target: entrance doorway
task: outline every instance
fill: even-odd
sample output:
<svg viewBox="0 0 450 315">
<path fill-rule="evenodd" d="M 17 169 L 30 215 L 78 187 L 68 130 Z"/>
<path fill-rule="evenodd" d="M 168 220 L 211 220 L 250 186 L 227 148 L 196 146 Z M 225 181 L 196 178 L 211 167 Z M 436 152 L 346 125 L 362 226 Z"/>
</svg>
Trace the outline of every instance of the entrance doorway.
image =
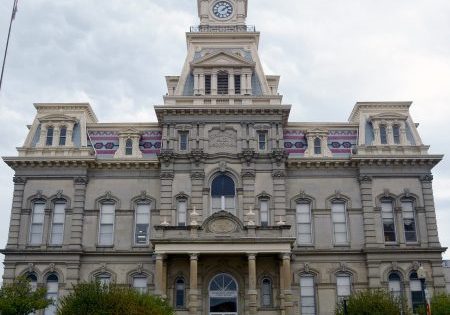
<svg viewBox="0 0 450 315">
<path fill-rule="evenodd" d="M 211 281 L 209 285 L 209 309 L 210 307 L 209 315 L 238 315 L 238 286 L 236 281 L 233 277 L 228 274 L 217 274 Z"/>
</svg>

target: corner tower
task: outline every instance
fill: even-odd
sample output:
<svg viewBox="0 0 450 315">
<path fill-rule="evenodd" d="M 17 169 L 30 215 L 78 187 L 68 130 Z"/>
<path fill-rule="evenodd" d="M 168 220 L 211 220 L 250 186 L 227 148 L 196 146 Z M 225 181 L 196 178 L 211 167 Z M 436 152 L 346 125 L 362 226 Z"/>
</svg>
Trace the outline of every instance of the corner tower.
<svg viewBox="0 0 450 315">
<path fill-rule="evenodd" d="M 279 76 L 266 76 L 260 61 L 258 51 L 260 34 L 256 31 L 255 27 L 246 24 L 248 0 L 198 0 L 198 13 L 201 24 L 191 27 L 186 36 L 188 53 L 180 76 L 170 76 L 166 77 L 168 92 L 164 99 L 166 105 L 215 105 L 219 104 L 228 105 L 249 105 L 253 104 L 276 105 L 281 105 L 282 98 L 278 93 Z"/>
</svg>

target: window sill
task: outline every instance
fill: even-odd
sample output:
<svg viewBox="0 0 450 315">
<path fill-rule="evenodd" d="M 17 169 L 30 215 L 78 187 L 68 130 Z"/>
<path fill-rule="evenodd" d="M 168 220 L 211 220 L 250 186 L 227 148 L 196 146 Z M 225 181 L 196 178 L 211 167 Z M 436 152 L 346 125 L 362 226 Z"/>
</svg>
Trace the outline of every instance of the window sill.
<svg viewBox="0 0 450 315">
<path fill-rule="evenodd" d="M 343 244 L 334 244 L 332 245 L 336 248 L 350 248 L 350 243 L 347 243 Z"/>
<path fill-rule="evenodd" d="M 96 248 L 99 249 L 113 249 L 114 247 L 114 245 L 96 245 Z"/>
</svg>

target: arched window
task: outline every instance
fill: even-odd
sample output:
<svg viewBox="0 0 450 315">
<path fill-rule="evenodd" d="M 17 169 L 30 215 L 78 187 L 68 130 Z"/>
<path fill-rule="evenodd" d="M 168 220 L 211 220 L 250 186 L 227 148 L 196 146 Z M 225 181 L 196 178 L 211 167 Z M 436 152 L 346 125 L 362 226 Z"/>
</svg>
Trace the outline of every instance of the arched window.
<svg viewBox="0 0 450 315">
<path fill-rule="evenodd" d="M 272 307 L 273 305 L 273 291 L 272 282 L 270 278 L 266 277 L 262 279 L 261 284 L 261 306 L 267 308 Z"/>
<path fill-rule="evenodd" d="M 213 181 L 211 186 L 212 208 L 212 212 L 217 212 L 222 210 L 231 212 L 235 213 L 235 185 L 233 180 L 229 176 L 225 175 L 218 175 Z"/>
<path fill-rule="evenodd" d="M 381 125 L 380 128 L 380 138 L 381 144 L 386 144 L 388 143 L 387 136 L 387 129 L 385 125 Z"/>
<path fill-rule="evenodd" d="M 333 223 L 334 237 L 335 244 L 348 244 L 348 234 L 347 219 L 346 206 L 345 202 L 338 200 L 334 200 L 331 205 L 332 219 Z"/>
<path fill-rule="evenodd" d="M 144 245 L 148 244 L 149 238 L 149 233 L 151 213 L 151 204 L 148 200 L 147 202 L 141 202 L 136 205 L 135 222 L 135 244 L 140 245 Z"/>
<path fill-rule="evenodd" d="M 405 198 L 401 200 L 401 201 L 403 220 L 403 224 L 405 236 L 405 241 L 408 243 L 413 243 L 417 242 L 416 219 L 414 207 L 414 200 L 409 198 Z"/>
<path fill-rule="evenodd" d="M 63 199 L 59 199 L 54 202 L 53 216 L 52 219 L 51 234 L 50 245 L 62 245 L 63 243 L 64 229 L 65 217 L 66 201 Z"/>
<path fill-rule="evenodd" d="M 228 72 L 224 71 L 219 71 L 217 75 L 217 93 L 220 95 L 224 95 L 228 94 L 229 84 L 229 76 Z"/>
<path fill-rule="evenodd" d="M 30 231 L 30 235 L 29 239 L 30 245 L 41 245 L 43 238 L 43 232 L 45 213 L 45 205 L 46 205 L 44 200 L 37 200 L 33 202 L 33 205 L 31 222 Z"/>
<path fill-rule="evenodd" d="M 137 291 L 142 294 L 144 294 L 148 292 L 147 281 L 148 283 L 147 277 L 142 275 L 138 275 L 133 277 L 133 288 Z"/>
<path fill-rule="evenodd" d="M 300 276 L 300 284 L 301 306 L 301 315 L 315 315 L 316 313 L 315 287 L 314 282 L 314 276 L 309 274 L 305 274 Z"/>
<path fill-rule="evenodd" d="M 389 291 L 392 295 L 393 296 L 398 299 L 401 298 L 402 292 L 401 278 L 399 274 L 397 272 L 393 272 L 391 273 L 390 273 L 388 278 L 389 284 Z"/>
<path fill-rule="evenodd" d="M 181 309 L 186 307 L 186 287 L 184 278 L 180 277 L 177 277 L 175 281 L 175 308 L 177 309 Z"/>
<path fill-rule="evenodd" d="M 393 128 L 393 136 L 394 144 L 400 144 L 401 141 L 400 136 L 400 127 L 399 125 L 395 125 L 391 128 Z"/>
<path fill-rule="evenodd" d="M 296 205 L 296 210 L 297 232 L 297 245 L 307 245 L 312 243 L 312 231 L 311 208 L 311 204 L 309 200 L 299 200 Z"/>
<path fill-rule="evenodd" d="M 425 297 L 423 293 L 421 280 L 418 277 L 417 273 L 413 272 L 410 276 L 410 281 L 411 299 L 414 313 L 415 311 L 416 313 L 417 308 L 424 305 L 425 303 Z"/>
<path fill-rule="evenodd" d="M 66 142 L 67 134 L 67 127 L 63 126 L 60 129 L 59 141 L 59 145 L 61 146 L 65 146 Z"/>
<path fill-rule="evenodd" d="M 58 295 L 59 286 L 58 283 L 58 276 L 55 274 L 50 274 L 47 278 L 47 299 L 52 300 L 53 300 L 53 305 L 48 306 L 44 311 L 44 315 L 52 315 L 56 314 Z"/>
<path fill-rule="evenodd" d="M 102 286 L 109 286 L 111 284 L 112 280 L 111 274 L 107 273 L 108 272 L 104 272 L 99 274 L 95 277 L 95 280 L 99 282 Z"/>
<path fill-rule="evenodd" d="M 125 151 L 125 155 L 132 155 L 133 153 L 133 143 L 132 139 L 127 139 L 126 142 Z"/>
<path fill-rule="evenodd" d="M 99 245 L 104 246 L 112 246 L 114 241 L 114 235 L 115 213 L 115 202 L 107 202 L 101 203 L 100 216 L 99 239 Z"/>
<path fill-rule="evenodd" d="M 214 314 L 218 313 L 234 315 L 238 313 L 238 286 L 236 281 L 230 275 L 226 274 L 219 274 L 212 279 L 209 285 L 209 301 L 210 313 Z"/>
<path fill-rule="evenodd" d="M 32 292 L 33 292 L 37 290 L 37 277 L 35 273 L 28 273 L 26 277 L 30 284 L 30 285 Z"/>
<path fill-rule="evenodd" d="M 396 234 L 395 225 L 393 200 L 389 198 L 384 198 L 382 199 L 381 200 L 381 210 L 383 225 L 384 235 L 384 239 L 386 243 L 395 243 L 396 241 Z"/>
<path fill-rule="evenodd" d="M 183 198 L 181 198 L 177 200 L 177 222 L 178 226 L 186 226 L 187 224 L 187 199 Z"/>
<path fill-rule="evenodd" d="M 322 153 L 322 143 L 321 139 L 317 137 L 317 138 L 314 139 L 314 154 L 319 155 Z"/>
<path fill-rule="evenodd" d="M 46 146 L 52 146 L 53 144 L 54 128 L 53 126 L 49 126 L 47 129 L 46 142 Z"/>
<path fill-rule="evenodd" d="M 344 273 L 340 273 L 336 275 L 337 295 L 338 300 L 341 301 L 341 300 L 350 296 L 351 292 L 351 276 L 348 274 Z"/>
</svg>

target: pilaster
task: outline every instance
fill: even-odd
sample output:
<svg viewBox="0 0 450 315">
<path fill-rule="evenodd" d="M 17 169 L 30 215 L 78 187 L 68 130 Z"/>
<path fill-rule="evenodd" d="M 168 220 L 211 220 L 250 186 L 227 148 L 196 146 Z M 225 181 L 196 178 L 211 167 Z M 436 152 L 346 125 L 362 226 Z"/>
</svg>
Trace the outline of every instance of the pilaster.
<svg viewBox="0 0 450 315">
<path fill-rule="evenodd" d="M 81 250 L 82 246 L 83 230 L 83 218 L 85 206 L 86 196 L 86 187 L 88 183 L 88 178 L 84 177 L 78 177 L 74 179 L 74 194 L 73 207 L 71 223 L 71 232 L 70 249 L 77 250 Z"/>
<path fill-rule="evenodd" d="M 189 304 L 188 306 L 190 315 L 194 315 L 198 314 L 199 308 L 200 308 L 198 296 L 199 295 L 198 286 L 198 255 L 196 254 L 191 254 L 190 257 L 190 279 L 189 300 Z"/>
<path fill-rule="evenodd" d="M 26 183 L 26 178 L 22 177 L 15 176 L 13 180 L 14 184 L 13 198 L 12 203 L 12 208 L 10 220 L 10 224 L 8 237 L 8 241 L 6 247 L 8 249 L 17 249 L 19 244 L 19 236 L 21 232 L 20 230 L 21 222 L 21 214 L 23 202 L 24 190 Z M 23 230 L 22 233 L 26 233 Z"/>
<path fill-rule="evenodd" d="M 369 248 L 373 248 L 378 246 L 377 243 L 376 227 L 375 224 L 373 206 L 374 208 L 373 202 L 372 181 L 372 177 L 365 175 L 360 175 L 359 180 L 363 213 L 363 219 L 365 242 L 365 246 Z"/>
<path fill-rule="evenodd" d="M 433 193 L 432 183 L 433 177 L 430 173 L 421 177 L 420 179 L 422 187 L 422 191 L 424 203 L 425 212 L 427 229 L 428 233 L 428 242 L 430 247 L 441 247 L 438 236 L 435 208 Z"/>
</svg>

